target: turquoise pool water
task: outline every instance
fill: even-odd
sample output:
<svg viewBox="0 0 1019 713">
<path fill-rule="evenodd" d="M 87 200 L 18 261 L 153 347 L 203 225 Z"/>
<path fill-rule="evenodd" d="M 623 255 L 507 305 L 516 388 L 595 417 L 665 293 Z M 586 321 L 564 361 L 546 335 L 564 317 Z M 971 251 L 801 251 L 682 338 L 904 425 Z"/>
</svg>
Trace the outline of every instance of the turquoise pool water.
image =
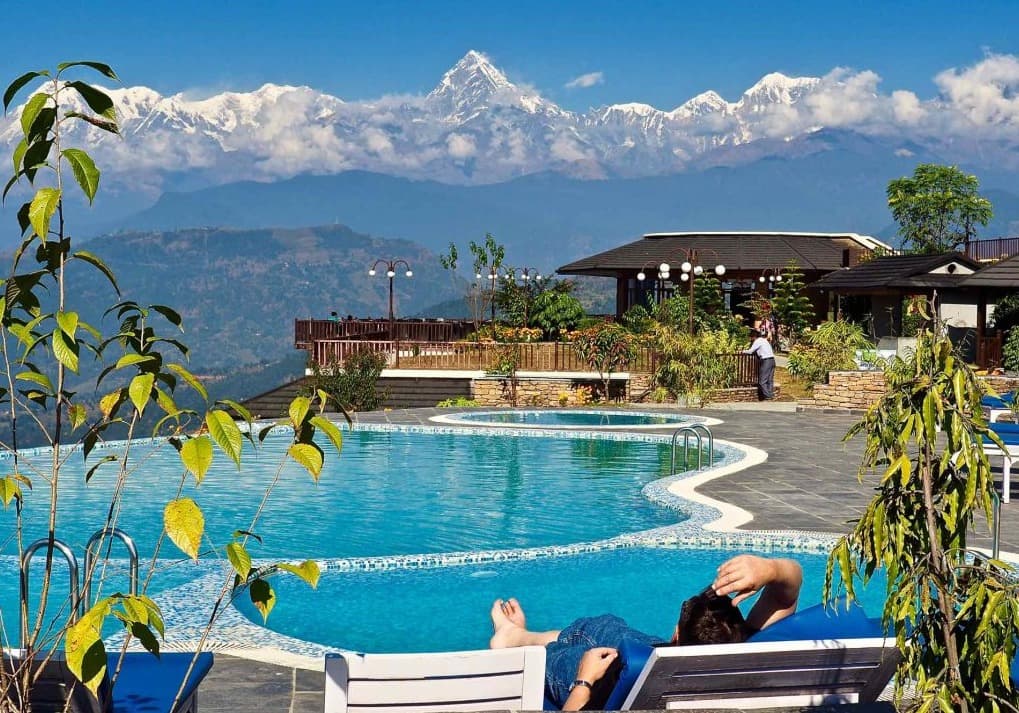
<svg viewBox="0 0 1019 713">
<path fill-rule="evenodd" d="M 697 420 L 681 414 L 648 413 L 596 410 L 525 410 L 475 411 L 446 415 L 441 418 L 446 422 L 462 422 L 474 424 L 486 424 L 554 428 L 603 428 L 658 427 L 677 426 Z"/>
<path fill-rule="evenodd" d="M 559 629 L 576 618 L 609 612 L 622 616 L 635 628 L 667 638 L 676 620 L 681 602 L 712 582 L 716 568 L 735 551 L 641 547 L 518 561 L 390 571 L 324 572 L 317 591 L 287 575 L 274 578 L 279 598 L 266 626 L 274 631 L 330 646 L 370 652 L 415 652 L 485 648 L 491 633 L 489 610 L 493 599 L 516 596 L 524 607 L 531 630 Z M 781 555 L 797 559 L 804 568 L 805 581 L 801 598 L 801 608 L 820 602 L 826 557 L 798 553 Z M 883 584 L 873 584 L 863 598 L 865 609 L 874 617 L 881 613 Z M 251 620 L 261 625 L 263 619 L 243 596 L 235 604 Z"/>
<path fill-rule="evenodd" d="M 668 467 L 668 444 L 644 441 L 509 435 L 357 430 L 346 434 L 342 456 L 329 458 L 317 485 L 300 466 L 288 462 L 264 518 L 255 528 L 265 542 L 252 550 L 255 557 L 351 557 L 520 548 L 591 541 L 680 521 L 684 514 L 649 503 L 640 493 L 642 485 L 663 475 Z M 268 437 L 259 453 L 247 453 L 240 471 L 221 454 L 199 489 L 190 477 L 185 478 L 184 495 L 194 497 L 203 507 L 209 545 L 224 546 L 235 529 L 247 527 L 265 488 L 290 443 L 283 435 Z M 174 496 L 183 472 L 175 452 L 165 445 L 157 450 L 150 445 L 135 446 L 140 470 L 129 478 L 120 524 L 135 538 L 143 558 L 151 553 L 161 528 L 163 504 Z M 86 488 L 83 475 L 89 466 L 72 453 L 62 479 L 63 492 L 59 531 L 77 553 L 105 516 L 117 473 L 101 468 Z M 26 543 L 45 534 L 46 511 L 38 491 L 26 496 Z M 14 510 L 0 511 L 0 532 L 13 532 Z M 4 540 L 0 554 L 13 554 L 14 541 Z M 179 557 L 174 547 L 166 545 L 160 555 Z M 94 459 L 111 451 L 97 451 Z"/>
</svg>

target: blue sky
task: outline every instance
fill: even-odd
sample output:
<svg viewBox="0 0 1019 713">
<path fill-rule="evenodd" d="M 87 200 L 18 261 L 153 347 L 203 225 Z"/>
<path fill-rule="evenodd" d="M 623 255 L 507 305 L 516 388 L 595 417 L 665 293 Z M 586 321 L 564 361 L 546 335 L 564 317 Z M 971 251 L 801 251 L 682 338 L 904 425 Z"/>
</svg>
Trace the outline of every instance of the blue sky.
<svg viewBox="0 0 1019 713">
<path fill-rule="evenodd" d="M 567 108 L 580 110 L 614 102 L 643 101 L 668 110 L 701 91 L 714 88 L 731 101 L 766 72 L 820 76 L 839 66 L 872 70 L 883 78 L 880 90 L 909 89 L 924 99 L 936 94 L 932 76 L 951 67 L 966 67 L 980 61 L 986 53 L 1019 54 L 1019 2 L 978 2 L 963 10 L 958 2 L 853 2 L 808 4 L 791 2 L 572 2 L 396 2 L 391 0 L 351 3 L 306 0 L 209 3 L 205 0 L 177 0 L 173 3 L 61 2 L 59 15 L 48 18 L 38 4 L 4 1 L 1 15 L 10 31 L 6 52 L 0 53 L 0 78 L 5 83 L 26 69 L 48 66 L 62 59 L 101 59 L 114 65 L 126 85 L 147 85 L 165 94 L 186 91 L 211 94 L 225 89 L 250 90 L 266 82 L 308 85 L 349 100 L 426 92 L 469 48 L 483 51 L 515 81 L 526 83 Z M 563 85 L 580 75 L 599 72 L 603 81 L 586 88 L 567 88 Z"/>
</svg>

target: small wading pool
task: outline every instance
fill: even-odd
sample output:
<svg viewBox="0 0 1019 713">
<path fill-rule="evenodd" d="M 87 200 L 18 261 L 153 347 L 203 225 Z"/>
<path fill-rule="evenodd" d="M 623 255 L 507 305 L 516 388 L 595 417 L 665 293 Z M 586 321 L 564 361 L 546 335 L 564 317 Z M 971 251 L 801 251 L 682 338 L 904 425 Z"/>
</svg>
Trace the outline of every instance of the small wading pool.
<svg viewBox="0 0 1019 713">
<path fill-rule="evenodd" d="M 623 411 L 591 410 L 541 410 L 528 410 L 473 411 L 432 417 L 431 421 L 443 423 L 526 428 L 597 429 L 602 430 L 624 429 L 628 430 L 674 428 L 697 423 L 711 423 L 712 421 L 683 414 Z"/>
<path fill-rule="evenodd" d="M 489 612 L 493 600 L 514 596 L 523 604 L 529 630 L 560 629 L 578 617 L 612 613 L 623 617 L 632 627 L 668 639 L 683 600 L 712 583 L 718 565 L 743 550 L 695 549 L 650 546 L 607 550 L 573 555 L 462 565 L 368 571 L 324 570 L 315 591 L 293 576 L 273 577 L 278 600 L 265 626 L 273 631 L 331 647 L 367 652 L 401 652 L 452 651 L 485 648 L 492 633 Z M 823 554 L 768 553 L 798 560 L 804 569 L 801 609 L 820 602 L 826 559 Z M 877 578 L 860 596 L 870 616 L 880 616 L 885 581 Z M 235 599 L 235 606 L 251 621 L 262 626 L 262 618 L 244 594 Z M 749 603 L 740 607 L 749 612 Z"/>
</svg>

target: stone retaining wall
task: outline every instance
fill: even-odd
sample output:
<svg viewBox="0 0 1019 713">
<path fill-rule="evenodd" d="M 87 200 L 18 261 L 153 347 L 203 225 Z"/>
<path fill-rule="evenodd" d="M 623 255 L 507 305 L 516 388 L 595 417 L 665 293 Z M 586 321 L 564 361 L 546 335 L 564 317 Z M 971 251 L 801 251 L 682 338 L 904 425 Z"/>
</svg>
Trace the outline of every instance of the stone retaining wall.
<svg viewBox="0 0 1019 713">
<path fill-rule="evenodd" d="M 602 381 L 589 379 L 518 378 L 516 386 L 516 406 L 522 407 L 584 406 L 591 403 L 593 397 L 601 397 L 603 388 Z M 471 397 L 483 406 L 513 406 L 513 387 L 510 379 L 502 377 L 487 377 L 482 379 L 473 379 L 471 383 Z M 651 394 L 651 375 L 631 375 L 630 380 L 611 380 L 610 385 L 610 399 L 631 402 L 648 402 Z M 756 387 L 738 387 L 717 390 L 711 395 L 710 403 L 754 402 L 758 400 Z M 776 397 L 780 392 L 780 388 L 776 386 Z"/>
<path fill-rule="evenodd" d="M 811 405 L 823 408 L 856 409 L 866 409 L 879 399 L 885 390 L 885 381 L 883 371 L 834 371 L 829 373 L 829 380 L 827 384 L 817 384 L 813 389 Z M 981 376 L 980 379 L 984 381 L 996 392 L 1002 393 L 1019 388 L 1019 377 L 991 376 Z"/>
</svg>

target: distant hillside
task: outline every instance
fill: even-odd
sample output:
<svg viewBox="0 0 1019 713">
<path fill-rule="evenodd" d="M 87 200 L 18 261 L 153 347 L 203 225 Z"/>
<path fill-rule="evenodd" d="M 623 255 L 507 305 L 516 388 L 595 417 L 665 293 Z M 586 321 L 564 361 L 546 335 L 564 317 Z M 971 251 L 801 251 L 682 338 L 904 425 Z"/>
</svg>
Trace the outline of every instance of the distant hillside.
<svg viewBox="0 0 1019 713">
<path fill-rule="evenodd" d="M 223 372 L 292 357 L 294 318 L 325 318 L 334 310 L 339 313 L 381 317 L 388 313 L 388 282 L 383 273 L 370 278 L 366 270 L 376 258 L 403 258 L 412 266 L 415 276 L 406 279 L 401 272 L 394 282 L 397 312 L 408 315 L 420 308 L 461 294 L 434 254 L 413 243 L 400 240 L 384 240 L 353 232 L 342 225 L 291 230 L 277 229 L 245 230 L 193 229 L 176 232 L 135 232 L 95 238 L 88 247 L 102 258 L 117 275 L 124 299 L 170 305 L 183 315 L 186 331 L 182 339 L 193 348 L 192 362 L 195 372 Z M 98 321 L 98 310 L 114 302 L 112 290 L 97 277 L 89 276 L 88 287 L 72 297 L 74 302 L 93 306 L 97 313 L 87 316 Z"/>
</svg>

